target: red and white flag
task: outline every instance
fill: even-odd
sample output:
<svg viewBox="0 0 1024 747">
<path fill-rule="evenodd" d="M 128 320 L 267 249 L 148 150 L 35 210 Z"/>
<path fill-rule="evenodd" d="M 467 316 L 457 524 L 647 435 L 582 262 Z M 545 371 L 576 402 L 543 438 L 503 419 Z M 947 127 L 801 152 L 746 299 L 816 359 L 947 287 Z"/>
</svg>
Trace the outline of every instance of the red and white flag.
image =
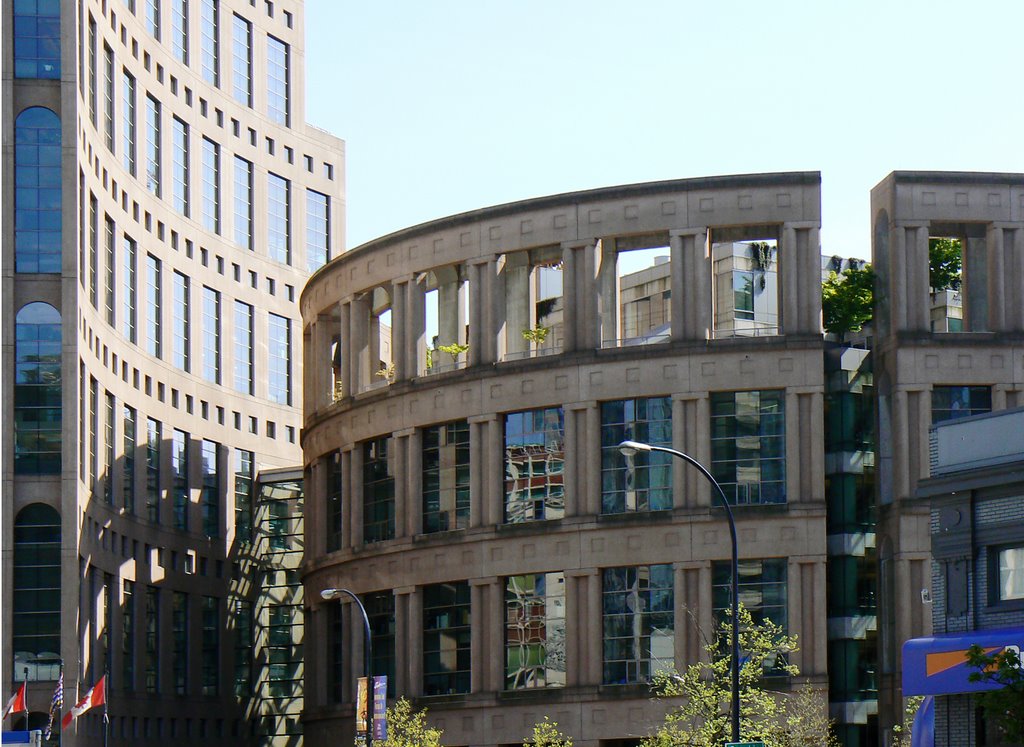
<svg viewBox="0 0 1024 747">
<path fill-rule="evenodd" d="M 71 709 L 62 719 L 62 730 L 67 728 L 74 719 L 96 706 L 105 704 L 105 674 Z"/>
<path fill-rule="evenodd" d="M 3 719 L 14 713 L 23 712 L 27 712 L 26 697 L 26 684 L 24 681 L 8 702 L 3 713 Z"/>
</svg>

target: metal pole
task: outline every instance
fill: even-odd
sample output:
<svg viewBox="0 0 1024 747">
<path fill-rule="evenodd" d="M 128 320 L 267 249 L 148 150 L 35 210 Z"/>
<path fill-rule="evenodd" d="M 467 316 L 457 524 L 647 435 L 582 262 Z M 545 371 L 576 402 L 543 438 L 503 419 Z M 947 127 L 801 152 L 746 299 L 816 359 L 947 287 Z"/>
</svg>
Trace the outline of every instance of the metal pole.
<svg viewBox="0 0 1024 747">
<path fill-rule="evenodd" d="M 374 692 L 374 686 L 372 673 L 372 638 L 370 625 L 367 613 L 363 604 L 355 593 L 347 589 L 326 589 L 321 592 L 321 596 L 328 601 L 334 599 L 341 593 L 348 595 L 358 607 L 362 615 L 364 626 L 364 669 L 367 680 L 367 747 L 372 747 L 373 742 Z"/>
<path fill-rule="evenodd" d="M 26 732 L 29 731 L 29 710 L 27 704 L 27 684 L 29 677 L 29 670 L 28 666 L 25 666 L 23 672 L 24 676 L 25 690 L 25 728 Z M 13 725 L 13 718 L 12 720 L 12 727 Z"/>
<path fill-rule="evenodd" d="M 721 486 L 713 476 L 702 464 L 692 457 L 678 450 L 634 441 L 623 441 L 619 446 L 623 453 L 634 453 L 638 451 L 657 451 L 666 453 L 682 459 L 696 468 L 714 487 L 725 510 L 729 525 L 731 545 L 731 653 L 730 671 L 731 677 L 731 742 L 740 742 L 739 650 L 738 549 L 737 535 L 734 518 L 731 507 Z"/>
</svg>

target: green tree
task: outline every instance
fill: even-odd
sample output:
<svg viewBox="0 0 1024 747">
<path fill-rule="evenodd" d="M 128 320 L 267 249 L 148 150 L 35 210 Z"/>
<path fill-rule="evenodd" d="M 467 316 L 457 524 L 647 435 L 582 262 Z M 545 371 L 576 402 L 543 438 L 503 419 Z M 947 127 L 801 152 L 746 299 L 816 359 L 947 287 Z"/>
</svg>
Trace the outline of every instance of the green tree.
<svg viewBox="0 0 1024 747">
<path fill-rule="evenodd" d="M 978 670 L 969 674 L 968 681 L 989 683 L 1000 687 L 975 695 L 977 700 L 984 710 L 987 722 L 995 724 L 1009 744 L 1019 744 L 1024 742 L 1024 674 L 1019 653 L 1009 648 L 993 653 L 988 653 L 980 646 L 972 645 L 967 653 L 968 665 Z"/>
<path fill-rule="evenodd" d="M 744 659 L 740 672 L 740 694 L 741 738 L 749 741 L 762 740 L 770 747 L 834 747 L 838 745 L 827 718 L 826 706 L 821 694 L 806 685 L 793 693 L 774 692 L 765 688 L 764 675 L 766 668 L 796 676 L 799 669 L 786 661 L 787 653 L 797 650 L 797 638 L 786 634 L 781 627 L 769 620 L 755 624 L 748 611 L 741 606 L 739 643 Z M 689 665 L 683 673 L 663 671 L 655 675 L 652 689 L 658 697 L 680 697 L 684 701 L 668 714 L 665 721 L 653 735 L 642 741 L 642 747 L 719 747 L 730 739 L 731 682 L 729 648 L 731 626 L 727 620 L 719 627 L 719 634 L 704 646 L 710 660 Z"/>
<path fill-rule="evenodd" d="M 822 285 L 822 301 L 823 321 L 826 332 L 842 335 L 848 332 L 857 332 L 873 318 L 875 274 L 870 265 L 867 264 L 860 268 L 850 268 L 843 271 L 842 275 L 831 272 Z"/>
<path fill-rule="evenodd" d="M 523 747 L 573 747 L 573 740 L 559 731 L 557 722 L 550 721 L 549 717 L 545 716 L 544 721 L 534 725 L 532 736 L 525 741 Z"/>
<path fill-rule="evenodd" d="M 951 238 L 929 238 L 929 283 L 933 291 L 939 291 L 949 289 L 958 290 L 961 285 L 962 259 L 962 243 L 959 239 Z"/>
<path fill-rule="evenodd" d="M 456 342 L 444 345 L 438 345 L 437 350 L 447 353 L 452 357 L 453 363 L 457 363 L 460 355 L 469 350 L 469 345 Z"/>
<path fill-rule="evenodd" d="M 375 741 L 374 744 L 383 747 L 441 747 L 442 730 L 427 726 L 426 721 L 426 709 L 414 711 L 410 702 L 406 698 L 402 698 L 386 709 L 387 739 L 382 742 Z"/>
</svg>

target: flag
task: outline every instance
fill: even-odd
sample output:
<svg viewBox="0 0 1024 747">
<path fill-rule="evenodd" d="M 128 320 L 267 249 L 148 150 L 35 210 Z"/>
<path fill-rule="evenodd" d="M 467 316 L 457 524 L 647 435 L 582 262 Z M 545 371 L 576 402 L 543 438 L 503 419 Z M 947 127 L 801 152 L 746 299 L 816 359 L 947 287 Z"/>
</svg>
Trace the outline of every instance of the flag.
<svg viewBox="0 0 1024 747">
<path fill-rule="evenodd" d="M 63 668 L 61 668 L 56 688 L 52 698 L 49 714 L 49 721 L 44 735 L 44 739 L 49 740 L 52 734 L 57 714 L 59 713 L 63 705 Z"/>
<path fill-rule="evenodd" d="M 62 721 L 62 730 L 67 728 L 73 720 L 87 711 L 96 706 L 105 704 L 105 682 L 106 676 L 104 675 L 71 709 L 64 717 Z"/>
<path fill-rule="evenodd" d="M 3 715 L 4 720 L 10 714 L 27 711 L 26 698 L 26 683 L 24 681 L 8 702 L 4 710 Z"/>
</svg>

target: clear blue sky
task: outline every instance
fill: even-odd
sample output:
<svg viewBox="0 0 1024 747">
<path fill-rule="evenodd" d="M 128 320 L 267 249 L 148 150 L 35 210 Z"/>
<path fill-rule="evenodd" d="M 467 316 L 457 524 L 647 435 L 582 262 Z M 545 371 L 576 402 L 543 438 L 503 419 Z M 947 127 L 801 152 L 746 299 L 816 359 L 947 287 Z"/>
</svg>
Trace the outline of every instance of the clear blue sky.
<svg viewBox="0 0 1024 747">
<path fill-rule="evenodd" d="M 1024 102 L 1020 37 L 1024 22 L 1024 2 L 932 2 L 819 0 L 804 2 L 537 0 L 423 0 L 377 1 L 306 0 L 307 121 L 346 139 L 348 248 L 404 227 L 454 213 L 535 196 L 624 183 L 725 174 L 796 170 L 822 171 L 824 253 L 869 257 L 868 190 L 894 169 L 1024 172 Z"/>
</svg>

